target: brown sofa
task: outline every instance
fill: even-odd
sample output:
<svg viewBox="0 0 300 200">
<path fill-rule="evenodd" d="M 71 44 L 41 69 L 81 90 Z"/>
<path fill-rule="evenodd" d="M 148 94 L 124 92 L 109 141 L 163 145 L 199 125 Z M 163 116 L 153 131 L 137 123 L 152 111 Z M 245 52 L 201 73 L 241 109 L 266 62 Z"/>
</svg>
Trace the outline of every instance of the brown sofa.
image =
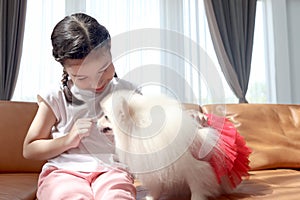
<svg viewBox="0 0 300 200">
<path fill-rule="evenodd" d="M 248 145 L 252 150 L 250 157 L 250 165 L 251 169 L 249 175 L 235 192 L 230 195 L 225 195 L 217 200 L 233 200 L 237 199 L 250 200 L 254 199 L 273 200 L 300 200 L 300 109 L 300 105 L 266 104 L 230 104 L 220 105 L 207 105 L 201 106 L 204 112 L 225 116 L 233 122 L 240 133 L 245 139 Z"/>
<path fill-rule="evenodd" d="M 250 157 L 250 161 L 251 170 L 249 175 L 240 186 L 233 194 L 220 196 L 217 200 L 255 199 L 274 200 L 298 200 L 300 196 L 300 162 L 300 105 L 257 104 L 231 104 L 223 105 L 206 105 L 202 106 L 203 112 L 211 113 L 219 115 L 226 115 L 235 125 L 253 152 Z M 0 144 L 1 148 L 0 155 L 0 200 L 30 200 L 35 199 L 36 186 L 38 175 L 44 162 L 23 159 L 22 148 L 24 138 L 37 109 L 37 103 L 0 101 Z M 199 109 L 198 105 L 193 107 Z"/>
</svg>

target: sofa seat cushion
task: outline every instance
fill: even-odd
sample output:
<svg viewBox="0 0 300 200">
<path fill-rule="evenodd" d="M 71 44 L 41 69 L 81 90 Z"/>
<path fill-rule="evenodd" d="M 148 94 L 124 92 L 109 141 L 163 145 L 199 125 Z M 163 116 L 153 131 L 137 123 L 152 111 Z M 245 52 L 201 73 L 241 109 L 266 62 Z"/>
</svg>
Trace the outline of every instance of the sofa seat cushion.
<svg viewBox="0 0 300 200">
<path fill-rule="evenodd" d="M 300 171 L 289 169 L 277 169 L 275 170 L 263 170 L 251 171 L 249 176 L 244 180 L 232 194 L 223 195 L 217 198 L 212 198 L 209 200 L 260 200 L 258 199 L 267 200 L 299 200 L 300 194 Z M 141 200 L 147 192 L 140 184 L 141 183 L 137 182 L 138 196 L 137 200 Z M 189 200 L 189 197 L 184 198 L 182 197 L 175 198 L 171 197 L 163 200 Z"/>
<path fill-rule="evenodd" d="M 269 200 L 298 200 L 300 196 L 300 171 L 289 169 L 277 169 L 275 170 L 263 170 L 251 171 L 248 179 L 244 180 L 234 193 L 229 195 L 224 195 L 220 198 L 217 198 L 217 200 L 235 200 L 239 199 L 248 200 L 254 200 L 258 199 Z"/>
<path fill-rule="evenodd" d="M 1 174 L 0 175 L 0 199 L 3 200 L 33 200 L 36 198 L 37 182 L 39 174 L 37 173 L 3 173 Z"/>
</svg>

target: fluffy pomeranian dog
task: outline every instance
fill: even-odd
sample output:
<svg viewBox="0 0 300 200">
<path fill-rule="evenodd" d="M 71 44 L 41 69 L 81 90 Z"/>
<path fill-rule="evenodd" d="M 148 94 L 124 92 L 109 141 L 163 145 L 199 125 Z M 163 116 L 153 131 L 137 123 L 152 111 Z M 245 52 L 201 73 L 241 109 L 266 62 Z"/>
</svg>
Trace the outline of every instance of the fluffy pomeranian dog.
<svg viewBox="0 0 300 200">
<path fill-rule="evenodd" d="M 164 195 L 189 195 L 192 200 L 204 200 L 210 197 L 215 197 L 223 193 L 230 193 L 242 180 L 242 176 L 246 176 L 249 169 L 249 162 L 248 158 L 250 151 L 245 144 L 243 138 L 239 135 L 234 127 L 226 118 L 210 115 L 204 115 L 198 111 L 194 110 L 187 110 L 183 109 L 182 104 L 171 98 L 164 96 L 144 96 L 132 91 L 121 90 L 123 91 L 117 91 L 108 96 L 100 103 L 105 115 L 99 122 L 103 126 L 104 121 L 109 122 L 113 131 L 117 156 L 120 162 L 128 166 L 129 171 L 133 173 L 145 188 L 149 190 L 151 196 L 146 199 L 158 199 Z"/>
</svg>

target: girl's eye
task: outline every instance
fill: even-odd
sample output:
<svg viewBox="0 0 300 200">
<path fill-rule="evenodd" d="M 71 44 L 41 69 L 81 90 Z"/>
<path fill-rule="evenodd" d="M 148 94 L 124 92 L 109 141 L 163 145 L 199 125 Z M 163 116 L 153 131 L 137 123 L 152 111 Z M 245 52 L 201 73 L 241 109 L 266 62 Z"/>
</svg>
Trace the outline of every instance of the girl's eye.
<svg viewBox="0 0 300 200">
<path fill-rule="evenodd" d="M 81 77 L 83 78 L 77 78 L 77 80 L 82 81 L 86 79 L 86 77 Z"/>
</svg>

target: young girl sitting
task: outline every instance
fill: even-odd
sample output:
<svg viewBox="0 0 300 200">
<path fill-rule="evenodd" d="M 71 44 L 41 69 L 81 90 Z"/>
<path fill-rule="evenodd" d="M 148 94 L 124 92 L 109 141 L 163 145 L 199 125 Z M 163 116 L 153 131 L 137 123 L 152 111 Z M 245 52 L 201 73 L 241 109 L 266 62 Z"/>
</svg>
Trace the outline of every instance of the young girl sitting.
<svg viewBox="0 0 300 200">
<path fill-rule="evenodd" d="M 93 18 L 83 13 L 77 13 L 62 19 L 54 28 L 51 36 L 54 58 L 63 66 L 63 79 L 61 85 L 38 95 L 39 108 L 26 137 L 24 143 L 23 153 L 26 158 L 33 159 L 48 160 L 42 169 L 38 182 L 37 199 L 42 200 L 52 200 L 67 199 L 74 200 L 79 199 L 83 200 L 118 199 L 135 200 L 136 190 L 133 184 L 133 178 L 122 165 L 113 159 L 114 146 L 109 138 L 97 128 L 95 119 L 100 118 L 103 114 L 99 104 L 102 98 L 115 90 L 122 89 L 135 89 L 132 83 L 117 79 L 110 51 L 111 40 L 109 32 Z"/>
</svg>

